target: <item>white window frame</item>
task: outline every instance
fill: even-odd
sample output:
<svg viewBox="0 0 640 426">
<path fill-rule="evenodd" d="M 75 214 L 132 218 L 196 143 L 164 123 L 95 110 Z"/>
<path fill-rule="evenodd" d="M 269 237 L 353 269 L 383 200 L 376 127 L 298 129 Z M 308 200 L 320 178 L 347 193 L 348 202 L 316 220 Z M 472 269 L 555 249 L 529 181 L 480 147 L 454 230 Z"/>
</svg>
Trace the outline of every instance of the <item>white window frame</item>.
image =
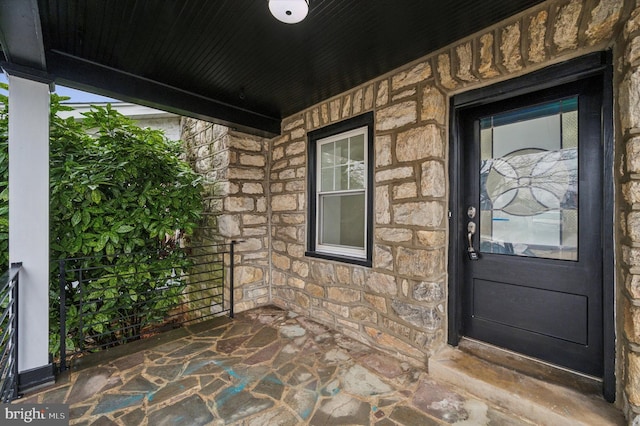
<svg viewBox="0 0 640 426">
<path fill-rule="evenodd" d="M 368 179 L 367 175 L 370 167 L 368 149 L 369 131 L 368 126 L 364 126 L 349 130 L 341 133 L 317 140 L 316 145 L 316 180 L 315 207 L 316 221 L 315 237 L 316 245 L 315 249 L 319 253 L 363 259 L 367 259 L 368 223 L 370 219 L 367 204 L 369 197 Z M 336 141 L 350 138 L 359 135 L 364 135 L 364 167 L 365 175 L 363 189 L 349 190 L 325 191 L 321 191 L 321 175 L 322 171 L 321 162 L 321 150 L 322 146 Z M 322 203 L 321 199 L 323 196 L 340 195 L 345 195 L 347 194 L 363 194 L 365 200 L 364 207 L 364 222 L 362 225 L 364 229 L 363 248 L 361 249 L 348 246 L 329 244 L 320 244 L 321 238 L 323 221 L 322 214 Z"/>
</svg>

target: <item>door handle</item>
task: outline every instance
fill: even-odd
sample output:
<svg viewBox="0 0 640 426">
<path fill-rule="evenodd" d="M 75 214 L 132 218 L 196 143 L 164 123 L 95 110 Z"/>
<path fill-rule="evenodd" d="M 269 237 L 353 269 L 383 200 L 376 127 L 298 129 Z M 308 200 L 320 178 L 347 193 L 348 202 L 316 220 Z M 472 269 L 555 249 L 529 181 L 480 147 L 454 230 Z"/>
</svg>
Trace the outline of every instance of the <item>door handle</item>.
<svg viewBox="0 0 640 426">
<path fill-rule="evenodd" d="M 470 260 L 474 261 L 479 260 L 479 256 L 474 247 L 473 246 L 473 237 L 476 231 L 476 225 L 474 221 L 469 221 L 467 225 L 467 253 Z"/>
</svg>

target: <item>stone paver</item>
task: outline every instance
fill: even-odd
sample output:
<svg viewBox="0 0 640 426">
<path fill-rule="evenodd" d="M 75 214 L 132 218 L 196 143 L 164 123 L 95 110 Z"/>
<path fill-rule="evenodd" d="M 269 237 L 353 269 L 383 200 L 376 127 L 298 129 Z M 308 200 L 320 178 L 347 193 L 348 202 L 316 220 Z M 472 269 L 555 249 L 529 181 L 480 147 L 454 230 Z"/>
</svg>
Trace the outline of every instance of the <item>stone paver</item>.
<svg viewBox="0 0 640 426">
<path fill-rule="evenodd" d="M 178 402 L 174 406 L 169 405 L 150 414 L 148 421 L 148 425 L 161 426 L 189 425 L 191 426 L 206 425 L 210 424 L 215 419 L 200 396 L 196 395 L 192 395 Z"/>
<path fill-rule="evenodd" d="M 232 320 L 221 318 L 161 337 L 155 346 L 145 342 L 138 351 L 132 343 L 129 352 L 119 348 L 117 358 L 110 357 L 109 351 L 89 356 L 102 359 L 81 360 L 81 365 L 95 365 L 78 371 L 72 370 L 55 385 L 16 401 L 70 404 L 70 424 L 75 425 L 239 425 L 258 426 L 281 425 L 437 425 L 455 424 L 476 425 L 518 425 L 529 424 L 430 379 L 425 371 L 397 360 L 305 318 L 268 306 L 239 314 Z"/>
<path fill-rule="evenodd" d="M 345 393 L 340 393 L 333 397 L 324 399 L 315 413 L 310 422 L 311 425 L 350 424 L 358 424 L 370 416 L 371 408 L 370 404 L 354 398 Z"/>
</svg>

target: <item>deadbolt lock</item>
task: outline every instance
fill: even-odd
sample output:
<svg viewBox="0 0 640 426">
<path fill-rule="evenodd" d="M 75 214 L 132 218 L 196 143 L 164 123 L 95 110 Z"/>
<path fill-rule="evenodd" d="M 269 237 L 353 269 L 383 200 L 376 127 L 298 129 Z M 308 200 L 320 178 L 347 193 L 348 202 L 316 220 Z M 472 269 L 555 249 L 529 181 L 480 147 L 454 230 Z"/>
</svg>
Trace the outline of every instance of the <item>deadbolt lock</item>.
<svg viewBox="0 0 640 426">
<path fill-rule="evenodd" d="M 474 219 L 476 215 L 476 208 L 473 206 L 469 206 L 467 210 L 467 215 L 469 219 Z"/>
</svg>

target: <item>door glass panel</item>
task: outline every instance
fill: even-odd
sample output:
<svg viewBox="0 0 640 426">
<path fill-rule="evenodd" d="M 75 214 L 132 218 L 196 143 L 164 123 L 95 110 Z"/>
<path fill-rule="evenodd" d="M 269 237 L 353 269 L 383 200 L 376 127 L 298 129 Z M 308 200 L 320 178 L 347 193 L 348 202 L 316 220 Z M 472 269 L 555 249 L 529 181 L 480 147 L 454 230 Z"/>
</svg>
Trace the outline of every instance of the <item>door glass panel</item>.
<svg viewBox="0 0 640 426">
<path fill-rule="evenodd" d="M 490 116 L 480 120 L 480 252 L 578 261 L 578 103 L 576 97 Z"/>
</svg>

